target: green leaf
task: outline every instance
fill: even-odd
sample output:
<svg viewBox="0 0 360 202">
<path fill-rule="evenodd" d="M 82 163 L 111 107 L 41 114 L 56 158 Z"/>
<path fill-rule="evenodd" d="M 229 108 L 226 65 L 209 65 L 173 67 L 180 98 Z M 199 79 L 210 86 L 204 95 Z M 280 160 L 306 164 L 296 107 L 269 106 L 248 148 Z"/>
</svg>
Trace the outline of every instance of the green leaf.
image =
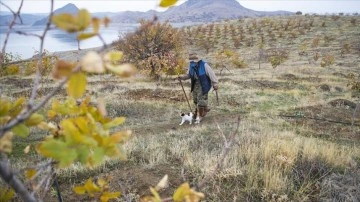
<svg viewBox="0 0 360 202">
<path fill-rule="evenodd" d="M 31 126 L 35 126 L 41 123 L 44 119 L 44 117 L 42 115 L 35 113 L 34 114 L 33 113 L 27 121 L 26 119 L 25 125 L 30 127 Z"/>
<path fill-rule="evenodd" d="M 20 124 L 16 125 L 16 126 L 12 128 L 12 132 L 16 135 L 20 136 L 21 137 L 27 137 L 30 133 L 30 131 L 28 127 L 24 124 Z"/>
<path fill-rule="evenodd" d="M 5 187 L 1 187 L 0 190 L 0 201 L 5 202 L 12 201 L 12 199 L 13 199 L 15 195 L 15 191 L 12 189 L 5 189 Z"/>
<path fill-rule="evenodd" d="M 78 157 L 81 164 L 86 164 L 88 160 L 89 154 L 90 156 L 90 151 L 88 147 L 83 145 L 79 146 L 77 148 Z"/>
<path fill-rule="evenodd" d="M 66 143 L 59 140 L 54 139 L 50 139 L 43 142 L 37 147 L 39 153 L 43 155 L 44 157 L 48 157 L 53 159 L 59 161 L 59 165 L 60 167 L 64 167 L 68 166 L 74 162 L 76 160 L 77 156 L 76 150 L 72 148 L 69 148 Z"/>
<path fill-rule="evenodd" d="M 2 100 L 1 98 L 0 103 L 0 116 L 2 116 L 6 115 L 9 111 L 11 107 L 11 103 L 5 100 Z"/>
<path fill-rule="evenodd" d="M 178 1 L 176 0 L 161 0 L 160 5 L 162 7 L 169 7 L 173 5 Z"/>
<path fill-rule="evenodd" d="M 72 75 L 71 76 L 68 82 L 67 91 L 70 96 L 74 98 L 79 98 L 85 93 L 87 82 L 85 74 L 79 72 Z"/>
<path fill-rule="evenodd" d="M 103 161 L 105 154 L 104 148 L 96 147 L 98 148 L 93 149 L 93 153 L 92 157 L 91 157 L 89 162 L 90 166 L 92 166 L 97 165 Z"/>
</svg>

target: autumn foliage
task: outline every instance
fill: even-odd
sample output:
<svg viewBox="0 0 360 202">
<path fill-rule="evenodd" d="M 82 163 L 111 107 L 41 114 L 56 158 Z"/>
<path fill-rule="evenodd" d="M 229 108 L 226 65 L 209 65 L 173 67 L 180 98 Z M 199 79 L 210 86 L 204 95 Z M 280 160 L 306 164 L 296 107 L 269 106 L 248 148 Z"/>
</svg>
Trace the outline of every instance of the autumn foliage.
<svg viewBox="0 0 360 202">
<path fill-rule="evenodd" d="M 119 41 L 117 48 L 125 53 L 125 60 L 134 64 L 135 64 L 140 71 L 146 71 L 152 78 L 157 78 L 164 73 L 170 75 L 181 73 L 183 67 L 185 62 L 181 56 L 184 50 L 184 46 L 181 33 L 178 29 L 174 28 L 167 22 L 163 23 L 152 20 L 141 20 L 139 29 L 136 32 L 127 34 L 124 38 Z"/>
</svg>

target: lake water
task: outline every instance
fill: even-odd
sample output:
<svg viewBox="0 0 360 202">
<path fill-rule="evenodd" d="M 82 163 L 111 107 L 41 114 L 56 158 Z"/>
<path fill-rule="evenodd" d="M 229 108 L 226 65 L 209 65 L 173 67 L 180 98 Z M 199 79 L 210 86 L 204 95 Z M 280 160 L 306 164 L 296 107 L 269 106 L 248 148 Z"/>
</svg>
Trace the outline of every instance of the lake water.
<svg viewBox="0 0 360 202">
<path fill-rule="evenodd" d="M 36 52 L 34 51 L 39 51 L 40 45 L 40 39 L 34 36 L 30 36 L 20 35 L 16 33 L 11 33 L 6 47 L 6 52 L 9 53 L 20 56 L 22 60 L 23 59 L 31 58 Z M 78 43 L 76 39 L 76 35 L 72 35 L 60 30 L 54 29 L 48 31 L 44 43 L 44 49 L 50 52 L 77 50 L 78 48 Z M 100 29 L 101 35 L 107 44 L 109 44 L 116 40 L 121 36 L 129 32 L 133 31 L 137 28 L 138 24 L 115 24 L 117 25 L 112 25 L 106 28 L 104 27 Z M 97 47 L 102 46 L 103 44 L 98 37 L 92 37 L 92 38 L 80 41 L 80 48 L 83 49 Z M 40 26 L 16 26 L 14 30 L 20 30 L 29 34 L 43 35 L 44 27 Z M 7 26 L 1 26 L 0 29 L 1 50 L 4 44 L 4 42 L 8 28 Z"/>
</svg>

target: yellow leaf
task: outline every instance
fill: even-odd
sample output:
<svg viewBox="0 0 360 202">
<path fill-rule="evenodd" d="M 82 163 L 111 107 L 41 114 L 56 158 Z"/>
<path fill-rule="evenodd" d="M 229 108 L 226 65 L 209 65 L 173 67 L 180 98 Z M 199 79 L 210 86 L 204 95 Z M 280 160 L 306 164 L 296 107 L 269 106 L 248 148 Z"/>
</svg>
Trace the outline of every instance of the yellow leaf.
<svg viewBox="0 0 360 202">
<path fill-rule="evenodd" d="M 12 143 L 13 133 L 11 132 L 6 132 L 0 139 L 0 152 L 2 152 L 11 153 L 12 149 Z"/>
<path fill-rule="evenodd" d="M 70 78 L 68 82 L 67 90 L 68 94 L 74 98 L 79 98 L 85 93 L 87 82 L 86 77 L 83 73 L 79 72 L 78 73 L 74 73 Z"/>
<path fill-rule="evenodd" d="M 110 200 L 111 199 L 115 199 L 119 197 L 121 193 L 119 192 L 105 192 L 101 195 L 100 199 L 102 202 L 106 202 Z"/>
<path fill-rule="evenodd" d="M 95 195 L 93 194 L 100 191 L 100 189 L 97 185 L 92 182 L 92 178 L 89 178 L 85 184 L 84 187 L 87 193 L 91 196 Z"/>
<path fill-rule="evenodd" d="M 89 127 L 89 123 L 88 119 L 87 119 L 84 117 L 76 117 L 73 122 L 76 124 L 77 128 L 79 128 L 80 132 L 84 134 L 88 134 L 90 132 Z"/>
<path fill-rule="evenodd" d="M 21 97 L 16 100 L 16 101 L 11 107 L 10 111 L 8 113 L 9 116 L 14 117 L 18 115 L 21 111 L 25 102 L 26 98 L 25 100 L 25 97 Z"/>
<path fill-rule="evenodd" d="M 94 51 L 90 51 L 86 53 L 86 54 L 81 60 L 81 67 L 83 71 L 91 73 L 103 73 L 105 70 L 101 56 L 96 52 Z"/>
<path fill-rule="evenodd" d="M 131 132 L 132 131 L 129 130 L 125 131 L 117 132 L 111 135 L 110 137 L 112 141 L 112 142 L 117 143 L 121 143 L 121 144 L 126 142 L 129 138 L 131 134 Z"/>
<path fill-rule="evenodd" d="M 81 33 L 77 35 L 77 40 L 83 40 L 88 39 L 97 35 L 97 33 Z"/>
<path fill-rule="evenodd" d="M 104 56 L 104 61 L 106 62 L 115 63 L 120 61 L 123 57 L 123 52 L 119 51 L 109 51 L 111 52 L 107 52 Z"/>
<path fill-rule="evenodd" d="M 48 110 L 47 115 L 49 119 L 52 119 L 57 116 L 57 113 L 53 110 Z"/>
<path fill-rule="evenodd" d="M 66 13 L 61 13 L 63 14 L 55 15 L 53 16 L 51 20 L 52 20 L 52 23 L 56 25 L 59 28 L 70 33 L 76 32 L 79 31 L 79 26 L 76 17 L 70 14 Z"/>
<path fill-rule="evenodd" d="M 103 126 L 105 129 L 109 129 L 113 127 L 117 126 L 121 124 L 125 121 L 125 117 L 118 117 L 109 122 L 103 125 Z"/>
<path fill-rule="evenodd" d="M 24 150 L 25 155 L 26 154 L 29 153 L 31 147 L 29 146 L 31 145 L 27 145 Z"/>
<path fill-rule="evenodd" d="M 162 7 L 169 7 L 173 5 L 178 1 L 176 0 L 161 0 L 160 4 L 158 4 Z"/>
<path fill-rule="evenodd" d="M 79 30 L 82 31 L 84 30 L 90 25 L 91 21 L 91 16 L 89 12 L 85 9 L 80 9 L 78 13 L 77 24 L 78 22 Z"/>
<path fill-rule="evenodd" d="M 107 184 L 107 183 L 104 179 L 100 178 L 97 180 L 97 185 L 98 183 L 99 187 L 104 188 Z"/>
<path fill-rule="evenodd" d="M 129 77 L 135 74 L 136 72 L 136 68 L 131 64 L 127 63 L 119 65 L 113 65 L 110 63 L 106 63 L 106 68 L 117 75 L 121 77 Z"/>
<path fill-rule="evenodd" d="M 190 187 L 188 183 L 183 183 L 175 192 L 173 196 L 173 200 L 176 202 L 180 202 L 184 201 L 185 197 L 185 196 L 190 194 Z"/>
<path fill-rule="evenodd" d="M 86 191 L 85 187 L 81 186 L 75 186 L 77 187 L 73 187 L 75 188 L 73 189 L 76 194 L 82 195 L 86 193 Z"/>
<path fill-rule="evenodd" d="M 25 175 L 26 179 L 30 180 L 31 179 L 34 177 L 37 172 L 35 169 L 28 169 L 25 171 Z"/>
</svg>

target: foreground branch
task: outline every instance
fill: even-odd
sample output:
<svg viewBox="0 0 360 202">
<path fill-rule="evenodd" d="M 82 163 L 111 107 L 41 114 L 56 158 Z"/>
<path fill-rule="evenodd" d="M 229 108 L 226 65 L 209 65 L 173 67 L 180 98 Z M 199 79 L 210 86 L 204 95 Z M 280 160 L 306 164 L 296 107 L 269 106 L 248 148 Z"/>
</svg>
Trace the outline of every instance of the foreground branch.
<svg viewBox="0 0 360 202">
<path fill-rule="evenodd" d="M 8 159 L 7 158 L 3 158 L 0 162 L 0 174 L 1 176 L 7 184 L 8 184 L 14 189 L 16 193 L 18 193 L 23 200 L 27 202 L 35 202 L 37 201 L 34 196 L 34 195 L 29 193 L 27 189 L 21 180 L 18 179 L 14 173 L 12 168 L 11 167 Z"/>
</svg>

